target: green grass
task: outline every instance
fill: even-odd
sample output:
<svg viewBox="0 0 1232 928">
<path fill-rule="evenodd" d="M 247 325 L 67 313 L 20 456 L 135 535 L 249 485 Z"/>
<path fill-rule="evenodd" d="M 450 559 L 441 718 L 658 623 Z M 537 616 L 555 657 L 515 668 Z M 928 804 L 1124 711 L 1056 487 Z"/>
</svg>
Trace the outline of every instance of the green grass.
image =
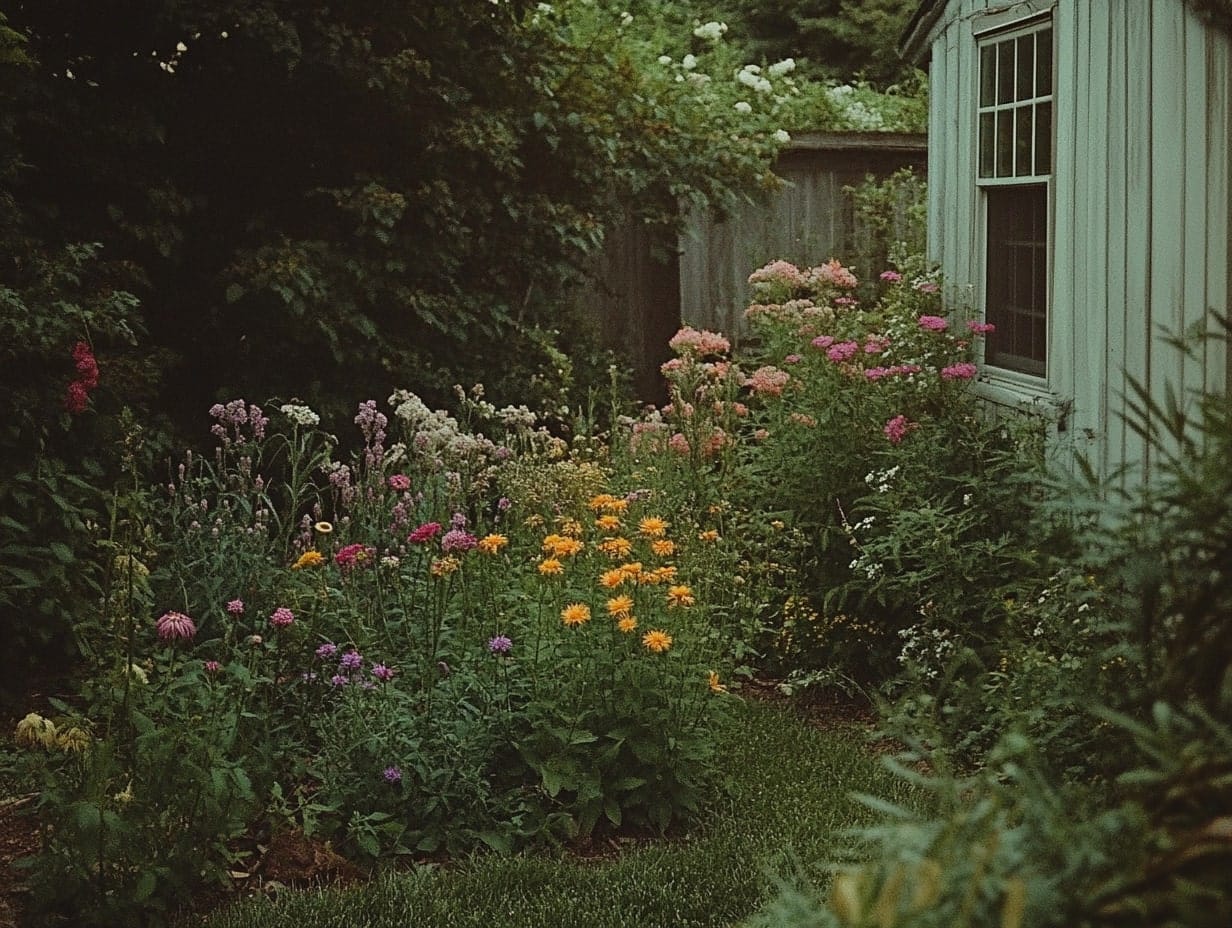
<svg viewBox="0 0 1232 928">
<path fill-rule="evenodd" d="M 449 928 L 455 926 L 548 928 L 552 926 L 712 928 L 731 926 L 752 914 L 774 889 L 776 873 L 787 872 L 793 854 L 805 862 L 842 856 L 849 841 L 843 830 L 871 821 L 868 811 L 850 797 L 854 791 L 901 798 L 907 790 L 871 755 L 860 728 L 819 731 L 781 709 L 749 703 L 739 709 L 721 747 L 733 781 L 732 792 L 715 806 L 704 822 L 683 838 L 645 845 L 610 859 L 588 862 L 562 855 L 482 856 L 448 868 L 384 875 L 368 885 L 344 891 L 286 893 L 273 900 L 249 900 L 208 918 L 209 928 Z"/>
</svg>

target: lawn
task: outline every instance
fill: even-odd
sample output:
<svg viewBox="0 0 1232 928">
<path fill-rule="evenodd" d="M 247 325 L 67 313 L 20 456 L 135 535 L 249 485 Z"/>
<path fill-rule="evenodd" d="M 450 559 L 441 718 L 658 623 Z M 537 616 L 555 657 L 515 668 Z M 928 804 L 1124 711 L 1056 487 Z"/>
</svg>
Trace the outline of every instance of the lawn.
<svg viewBox="0 0 1232 928">
<path fill-rule="evenodd" d="M 889 773 L 866 743 L 867 728 L 855 722 L 808 720 L 779 705 L 744 700 L 723 732 L 722 754 L 731 789 L 708 811 L 702 823 L 678 838 L 637 845 L 623 853 L 590 860 L 566 853 L 503 857 L 485 854 L 447 867 L 386 874 L 359 888 L 313 892 L 284 892 L 271 899 L 256 898 L 223 910 L 205 921 L 212 928 L 260 928 L 293 925 L 309 928 L 382 928 L 386 926 L 565 926 L 668 926 L 710 928 L 735 925 L 752 914 L 772 893 L 777 877 L 791 871 L 794 857 L 813 862 L 844 854 L 852 843 L 845 830 L 870 821 L 867 812 L 852 795 L 861 791 L 902 798 L 906 787 Z"/>
</svg>

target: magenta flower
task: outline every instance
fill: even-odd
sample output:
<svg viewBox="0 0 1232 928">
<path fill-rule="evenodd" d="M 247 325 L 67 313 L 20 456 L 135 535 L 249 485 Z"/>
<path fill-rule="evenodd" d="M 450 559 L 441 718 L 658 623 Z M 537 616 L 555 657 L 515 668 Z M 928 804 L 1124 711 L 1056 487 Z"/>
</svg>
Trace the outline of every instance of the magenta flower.
<svg viewBox="0 0 1232 928">
<path fill-rule="evenodd" d="M 272 614 L 270 618 L 271 624 L 276 628 L 285 628 L 294 623 L 294 615 L 289 608 L 280 606 Z"/>
<path fill-rule="evenodd" d="M 993 324 L 982 322 L 975 320 L 969 320 L 966 324 L 968 329 L 973 333 L 977 335 L 986 335 L 991 334 L 996 331 L 996 326 Z"/>
<path fill-rule="evenodd" d="M 501 656 L 505 656 L 509 654 L 512 648 L 513 644 L 512 640 L 504 635 L 497 635 L 488 642 L 489 651 L 493 654 Z"/>
<path fill-rule="evenodd" d="M 207 673 L 216 674 L 221 670 L 222 666 L 220 662 L 216 660 L 209 660 L 204 662 L 204 668 Z"/>
<path fill-rule="evenodd" d="M 394 490 L 399 492 L 409 490 L 411 486 L 410 478 L 402 474 L 396 474 L 388 477 L 388 485 Z"/>
<path fill-rule="evenodd" d="M 441 543 L 443 553 L 464 553 L 473 549 L 478 545 L 478 539 L 474 535 L 460 528 L 453 528 L 443 536 Z"/>
<path fill-rule="evenodd" d="M 941 369 L 940 375 L 942 380 L 950 381 L 957 380 L 969 380 L 975 377 L 978 371 L 975 364 L 968 362 L 960 362 Z"/>
<path fill-rule="evenodd" d="M 918 323 L 921 329 L 940 332 L 948 329 L 949 323 L 945 318 L 933 315 L 923 315 L 918 318 Z"/>
<path fill-rule="evenodd" d="M 382 682 L 389 682 L 394 677 L 394 671 L 390 668 L 382 664 L 375 664 L 371 670 L 371 675 Z"/>
<path fill-rule="evenodd" d="M 334 556 L 335 563 L 345 572 L 357 567 L 372 566 L 375 560 L 376 550 L 371 546 L 355 543 L 341 548 Z"/>
<path fill-rule="evenodd" d="M 326 642 L 321 645 L 316 649 L 315 654 L 319 659 L 326 660 L 333 658 L 337 654 L 338 648 L 334 643 Z"/>
<path fill-rule="evenodd" d="M 157 620 L 156 625 L 158 637 L 163 641 L 190 640 L 195 636 L 197 629 L 193 620 L 188 616 L 179 612 L 172 611 L 166 613 Z"/>
<path fill-rule="evenodd" d="M 832 361 L 837 363 L 849 360 L 860 350 L 860 346 L 854 341 L 846 341 L 833 344 L 826 352 L 827 357 Z"/>
<path fill-rule="evenodd" d="M 908 432 L 918 427 L 918 423 L 911 422 L 905 416 L 901 414 L 892 418 L 886 422 L 883 431 L 890 443 L 896 445 L 901 442 Z"/>
<path fill-rule="evenodd" d="M 889 282 L 898 282 L 902 280 L 902 275 L 896 271 L 890 270 L 885 270 L 879 275 L 881 280 Z"/>
<path fill-rule="evenodd" d="M 340 660 L 340 669 L 350 671 L 359 670 L 362 666 L 363 660 L 362 656 L 355 649 L 344 653 Z"/>
<path fill-rule="evenodd" d="M 436 522 L 429 522 L 419 526 L 409 534 L 408 539 L 410 543 L 422 544 L 432 540 L 441 532 L 442 526 Z"/>
<path fill-rule="evenodd" d="M 820 349 L 824 349 L 828 348 L 835 343 L 835 337 L 827 335 L 821 335 L 823 336 L 818 336 L 811 341 L 812 345 Z"/>
<path fill-rule="evenodd" d="M 388 766 L 383 772 L 383 777 L 388 784 L 395 785 L 401 782 L 402 778 L 402 771 L 396 766 Z"/>
<path fill-rule="evenodd" d="M 348 677 L 340 674 L 336 674 L 331 677 L 330 683 L 335 687 L 341 687 L 346 686 L 350 682 Z"/>
<path fill-rule="evenodd" d="M 226 605 L 226 610 L 229 614 L 238 616 L 243 614 L 245 610 L 245 605 L 242 600 L 237 598 L 228 602 Z"/>
</svg>

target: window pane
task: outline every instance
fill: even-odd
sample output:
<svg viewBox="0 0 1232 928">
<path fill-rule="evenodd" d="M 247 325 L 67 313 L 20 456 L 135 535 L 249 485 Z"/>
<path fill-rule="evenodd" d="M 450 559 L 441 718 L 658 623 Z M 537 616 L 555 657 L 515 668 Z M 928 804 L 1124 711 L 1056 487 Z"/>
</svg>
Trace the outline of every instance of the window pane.
<svg viewBox="0 0 1232 928">
<path fill-rule="evenodd" d="M 1052 135 L 1051 113 L 1052 105 L 1046 102 L 1036 105 L 1036 119 L 1035 174 L 1040 175 L 1050 174 L 1051 169 L 1051 157 Z"/>
<path fill-rule="evenodd" d="M 1017 185 L 987 189 L 987 261 L 985 318 L 997 328 L 986 340 L 986 360 L 995 366 L 1039 376 L 1046 373 L 1047 327 L 1047 191 L 1044 185 Z"/>
<path fill-rule="evenodd" d="M 1014 52 L 1016 43 L 1012 40 L 997 44 L 998 62 L 998 88 L 997 103 L 1008 103 L 1013 102 L 1014 81 Z"/>
<path fill-rule="evenodd" d="M 1044 96 L 1052 94 L 1052 31 L 1050 28 L 1042 30 L 1036 34 L 1037 42 L 1036 71 L 1036 96 Z"/>
<path fill-rule="evenodd" d="M 1014 110 L 1004 110 L 996 113 L 996 177 L 1008 177 L 1013 175 L 1013 149 Z"/>
<path fill-rule="evenodd" d="M 1017 41 L 1017 60 L 1016 64 L 1017 86 L 1016 99 L 1022 101 L 1033 97 L 1034 58 L 1034 35 L 1030 34 L 1020 37 Z"/>
<path fill-rule="evenodd" d="M 996 57 L 995 46 L 987 45 L 980 50 L 980 98 L 979 105 L 983 107 L 995 105 L 996 72 Z"/>
<path fill-rule="evenodd" d="M 979 123 L 979 177 L 984 178 L 992 177 L 994 172 L 994 134 L 995 126 L 993 113 L 988 112 L 980 114 Z"/>
<path fill-rule="evenodd" d="M 1019 176 L 1031 176 L 1032 170 L 1033 108 L 1029 105 L 1018 107 L 1016 113 L 1015 174 Z"/>
</svg>

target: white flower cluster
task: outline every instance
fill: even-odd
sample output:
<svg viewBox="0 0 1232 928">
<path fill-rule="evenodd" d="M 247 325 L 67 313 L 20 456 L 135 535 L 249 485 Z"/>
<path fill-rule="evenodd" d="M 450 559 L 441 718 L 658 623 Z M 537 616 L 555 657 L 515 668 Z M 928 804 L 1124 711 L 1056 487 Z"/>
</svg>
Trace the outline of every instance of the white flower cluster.
<svg viewBox="0 0 1232 928">
<path fill-rule="evenodd" d="M 772 138 L 777 142 L 781 144 L 788 144 L 791 140 L 791 135 L 785 130 L 780 128 L 772 134 Z"/>
<path fill-rule="evenodd" d="M 870 489 L 875 488 L 878 493 L 885 493 L 889 491 L 891 487 L 891 482 L 900 470 L 900 466 L 898 465 L 884 471 L 873 471 L 865 475 L 864 481 Z"/>
<path fill-rule="evenodd" d="M 855 89 L 852 85 L 843 84 L 828 88 L 826 92 L 830 101 L 836 108 L 841 118 L 848 128 L 858 131 L 881 131 L 886 128 L 884 119 L 881 113 L 869 108 L 864 102 L 854 97 Z"/>
<path fill-rule="evenodd" d="M 759 93 L 768 93 L 773 90 L 773 86 L 769 80 L 761 76 L 761 67 L 754 64 L 746 64 L 736 75 L 736 80 L 740 83 Z"/>
<path fill-rule="evenodd" d="M 714 42 L 719 41 L 723 35 L 728 31 L 727 23 L 711 21 L 694 27 L 693 35 L 699 38 Z"/>
<path fill-rule="evenodd" d="M 769 66 L 768 73 L 773 77 L 781 77 L 796 69 L 796 64 L 795 59 L 789 57 Z"/>
<path fill-rule="evenodd" d="M 937 679 L 946 661 L 955 651 L 955 643 L 948 631 L 938 628 L 924 629 L 917 625 L 902 630 L 898 633 L 904 644 L 898 657 L 899 665 L 905 667 L 915 665 L 917 669 L 926 679 Z"/>
<path fill-rule="evenodd" d="M 320 421 L 320 416 L 307 406 L 294 404 L 284 404 L 278 408 L 290 421 L 296 425 L 304 427 L 310 427 L 318 425 Z"/>
</svg>

